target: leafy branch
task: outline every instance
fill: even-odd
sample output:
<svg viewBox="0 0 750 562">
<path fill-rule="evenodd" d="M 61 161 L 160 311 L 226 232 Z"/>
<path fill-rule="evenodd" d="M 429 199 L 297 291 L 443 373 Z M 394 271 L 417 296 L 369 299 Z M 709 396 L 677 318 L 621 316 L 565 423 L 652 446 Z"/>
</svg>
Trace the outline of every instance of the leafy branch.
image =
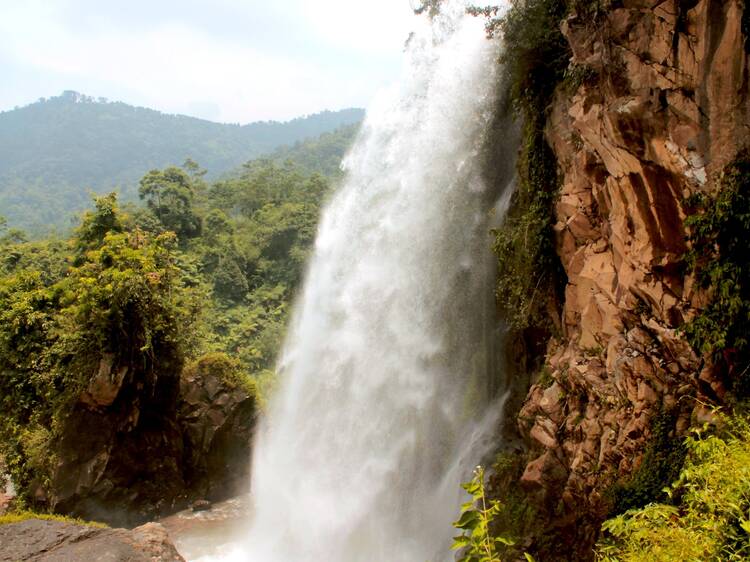
<svg viewBox="0 0 750 562">
<path fill-rule="evenodd" d="M 461 550 L 461 555 L 457 562 L 501 562 L 498 546 L 512 546 L 516 543 L 509 538 L 501 536 L 493 537 L 490 530 L 493 520 L 501 511 L 502 505 L 499 501 L 488 499 L 484 483 L 485 471 L 483 467 L 477 466 L 474 471 L 473 477 L 469 482 L 462 484 L 462 488 L 471 496 L 470 500 L 462 505 L 459 519 L 453 523 L 454 527 L 462 531 L 461 535 L 454 537 L 452 550 Z M 526 561 L 533 562 L 531 555 L 525 553 Z"/>
</svg>

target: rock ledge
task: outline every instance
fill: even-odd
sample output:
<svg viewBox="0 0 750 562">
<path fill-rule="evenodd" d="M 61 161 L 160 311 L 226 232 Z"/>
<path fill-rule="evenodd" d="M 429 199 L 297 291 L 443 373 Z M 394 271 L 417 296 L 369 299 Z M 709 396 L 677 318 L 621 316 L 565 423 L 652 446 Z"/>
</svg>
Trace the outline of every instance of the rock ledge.
<svg viewBox="0 0 750 562">
<path fill-rule="evenodd" d="M 176 550 L 163 526 L 156 523 L 149 523 L 131 530 L 119 529 L 99 528 L 65 522 L 32 519 L 22 522 L 4 525 L 0 525 L 0 562 L 44 561 L 49 562 L 95 561 L 100 562 L 185 562 Z"/>
</svg>

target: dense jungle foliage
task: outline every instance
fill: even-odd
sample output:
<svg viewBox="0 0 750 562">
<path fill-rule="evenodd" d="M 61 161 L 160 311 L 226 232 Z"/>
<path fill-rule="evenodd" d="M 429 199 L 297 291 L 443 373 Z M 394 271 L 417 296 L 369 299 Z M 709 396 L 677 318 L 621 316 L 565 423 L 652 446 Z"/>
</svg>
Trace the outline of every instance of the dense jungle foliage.
<svg viewBox="0 0 750 562">
<path fill-rule="evenodd" d="M 85 213 L 73 236 L 28 242 L 20 232 L 9 230 L 5 221 L 0 221 L 0 417 L 0 457 L 22 492 L 49 477 L 54 461 L 51 445 L 66 418 L 106 356 L 114 364 L 137 365 L 144 373 L 207 369 L 222 375 L 231 386 L 242 385 L 263 405 L 265 391 L 274 383 L 273 365 L 283 337 L 292 298 L 302 279 L 305 261 L 313 241 L 322 204 L 331 188 L 332 178 L 305 171 L 293 163 L 263 159 L 247 162 L 239 172 L 219 181 L 207 182 L 204 171 L 190 159 L 182 166 L 149 171 L 140 181 L 141 204 L 121 205 L 115 193 L 94 198 L 94 208 Z M 306 155 L 303 166 L 314 167 L 316 149 L 324 147 L 319 165 L 329 171 L 337 154 L 339 161 L 352 133 L 330 135 L 284 153 Z"/>
<path fill-rule="evenodd" d="M 117 190 L 123 201 L 137 201 L 138 180 L 145 170 L 177 165 L 189 157 L 198 158 L 213 179 L 229 172 L 248 160 L 273 151 L 279 147 L 312 138 L 361 121 L 364 113 L 359 108 L 332 112 L 327 111 L 286 122 L 259 122 L 246 125 L 224 124 L 178 115 L 168 115 L 152 110 L 85 96 L 68 90 L 59 96 L 41 100 L 27 106 L 0 113 L 0 211 L 13 227 L 22 228 L 32 235 L 45 235 L 54 230 L 67 233 L 75 222 L 75 216 L 88 206 L 91 192 L 101 194 Z"/>
<path fill-rule="evenodd" d="M 685 443 L 687 458 L 678 478 L 665 491 L 667 495 L 664 501 L 628 511 L 604 523 L 602 537 L 597 547 L 597 559 L 603 562 L 668 562 L 694 560 L 740 561 L 750 559 L 750 425 L 746 414 L 740 413 L 732 417 L 718 415 L 718 427 L 705 427 L 695 430 Z"/>
</svg>

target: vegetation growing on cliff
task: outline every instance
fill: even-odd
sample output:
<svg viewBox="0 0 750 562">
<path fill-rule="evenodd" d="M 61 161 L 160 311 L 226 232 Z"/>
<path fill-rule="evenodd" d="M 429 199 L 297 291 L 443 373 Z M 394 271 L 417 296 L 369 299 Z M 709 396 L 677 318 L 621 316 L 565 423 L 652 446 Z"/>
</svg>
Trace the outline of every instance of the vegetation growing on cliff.
<svg viewBox="0 0 750 562">
<path fill-rule="evenodd" d="M 49 479 L 54 462 L 51 445 L 66 416 L 97 370 L 100 360 L 108 356 L 113 365 L 136 365 L 145 376 L 144 383 L 157 377 L 155 373 L 180 367 L 188 342 L 197 302 L 195 293 L 185 287 L 175 263 L 175 236 L 171 233 L 152 235 L 137 229 L 124 233 L 123 219 L 112 196 L 96 200 L 97 210 L 86 215 L 76 237 L 69 243 L 67 253 L 53 243 L 47 250 L 54 268 L 44 268 L 45 262 L 33 265 L 24 254 L 38 250 L 37 246 L 12 245 L 4 248 L 6 275 L 0 278 L 0 403 L 3 413 L 0 423 L 0 454 L 4 455 L 13 480 L 22 492 L 28 493 L 32 482 L 43 485 Z M 67 266 L 58 267 L 63 259 Z"/>
<path fill-rule="evenodd" d="M 677 478 L 683 466 L 686 454 L 685 444 L 675 436 L 676 417 L 673 413 L 662 411 L 651 423 L 651 436 L 639 467 L 626 482 L 618 483 L 609 491 L 612 506 L 609 515 L 614 516 L 630 510 L 642 508 L 651 503 L 664 500 L 666 496 L 665 488 Z"/>
<path fill-rule="evenodd" d="M 687 460 L 678 478 L 667 491 L 671 501 L 650 504 L 640 509 L 631 510 L 604 523 L 603 528 L 604 534 L 597 547 L 598 559 L 604 562 L 640 562 L 688 560 L 716 560 L 737 561 L 750 559 L 750 424 L 744 415 L 733 418 L 720 417 L 721 428 L 712 432 L 705 428 L 696 431 L 686 440 Z"/>
<path fill-rule="evenodd" d="M 697 211 L 685 221 L 690 233 L 690 249 L 685 258 L 690 271 L 695 273 L 701 286 L 708 291 L 710 300 L 706 308 L 684 327 L 687 338 L 698 353 L 711 356 L 714 362 L 726 369 L 731 388 L 735 395 L 742 398 L 750 396 L 750 259 L 747 249 L 747 242 L 750 238 L 750 150 L 745 149 L 724 170 L 719 182 L 719 190 L 715 197 L 700 193 L 689 201 Z"/>
<path fill-rule="evenodd" d="M 511 103 L 523 121 L 522 141 L 518 163 L 519 184 L 514 194 L 506 220 L 495 232 L 494 250 L 498 258 L 499 277 L 496 292 L 499 306 L 513 328 L 520 331 L 531 327 L 548 334 L 555 324 L 550 318 L 555 315 L 560 282 L 564 275 L 555 250 L 553 226 L 554 222 L 554 206 L 559 186 L 556 159 L 544 136 L 548 108 L 556 88 L 564 78 L 570 56 L 569 48 L 559 26 L 568 9 L 565 0 L 528 0 L 514 2 L 506 14 L 499 18 L 497 7 L 469 8 L 471 13 L 488 17 L 487 30 L 489 36 L 501 33 L 506 47 L 500 61 L 505 72 Z"/>
<path fill-rule="evenodd" d="M 510 104 L 522 122 L 521 143 L 517 162 L 518 182 L 504 223 L 494 231 L 494 250 L 498 263 L 497 302 L 503 316 L 515 333 L 523 339 L 527 354 L 526 368 L 545 373 L 541 365 L 547 341 L 559 324 L 559 311 L 565 274 L 555 249 L 555 205 L 560 185 L 556 158 L 545 137 L 549 106 L 556 91 L 565 80 L 571 55 L 569 46 L 559 27 L 569 8 L 566 0 L 514 0 L 506 13 L 501 14 L 497 6 L 469 8 L 470 13 L 487 18 L 486 28 L 488 36 L 501 34 L 505 45 L 501 61 Z M 527 459 L 515 453 L 506 456 L 495 466 L 491 496 L 499 500 L 497 517 L 491 526 L 491 534 L 518 540 L 533 535 L 537 537 L 537 547 L 545 541 L 542 518 L 538 516 L 518 483 Z M 502 559 L 520 557 L 522 551 L 508 542 L 497 545 Z"/>
</svg>

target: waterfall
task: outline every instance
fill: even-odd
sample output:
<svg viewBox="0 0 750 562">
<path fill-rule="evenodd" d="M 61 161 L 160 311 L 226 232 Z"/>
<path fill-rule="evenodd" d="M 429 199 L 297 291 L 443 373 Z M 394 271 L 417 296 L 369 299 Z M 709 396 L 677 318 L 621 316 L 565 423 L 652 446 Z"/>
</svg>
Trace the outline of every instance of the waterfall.
<svg viewBox="0 0 750 562">
<path fill-rule="evenodd" d="M 459 484 L 490 446 L 488 436 L 496 432 L 500 408 L 490 402 L 490 373 L 495 369 L 494 352 L 493 260 L 490 250 L 489 224 L 497 195 L 483 177 L 484 148 L 496 105 L 498 44 L 485 38 L 481 19 L 466 16 L 463 2 L 447 0 L 434 18 L 415 18 L 416 29 L 407 42 L 403 78 L 398 86 L 381 94 L 370 107 L 361 132 L 345 163 L 347 177 L 324 211 L 314 251 L 279 366 L 281 385 L 259 430 L 254 457 L 252 483 L 254 514 L 244 552 L 237 558 L 257 562 L 434 562 L 450 559 L 451 525 L 461 499 Z"/>
</svg>

